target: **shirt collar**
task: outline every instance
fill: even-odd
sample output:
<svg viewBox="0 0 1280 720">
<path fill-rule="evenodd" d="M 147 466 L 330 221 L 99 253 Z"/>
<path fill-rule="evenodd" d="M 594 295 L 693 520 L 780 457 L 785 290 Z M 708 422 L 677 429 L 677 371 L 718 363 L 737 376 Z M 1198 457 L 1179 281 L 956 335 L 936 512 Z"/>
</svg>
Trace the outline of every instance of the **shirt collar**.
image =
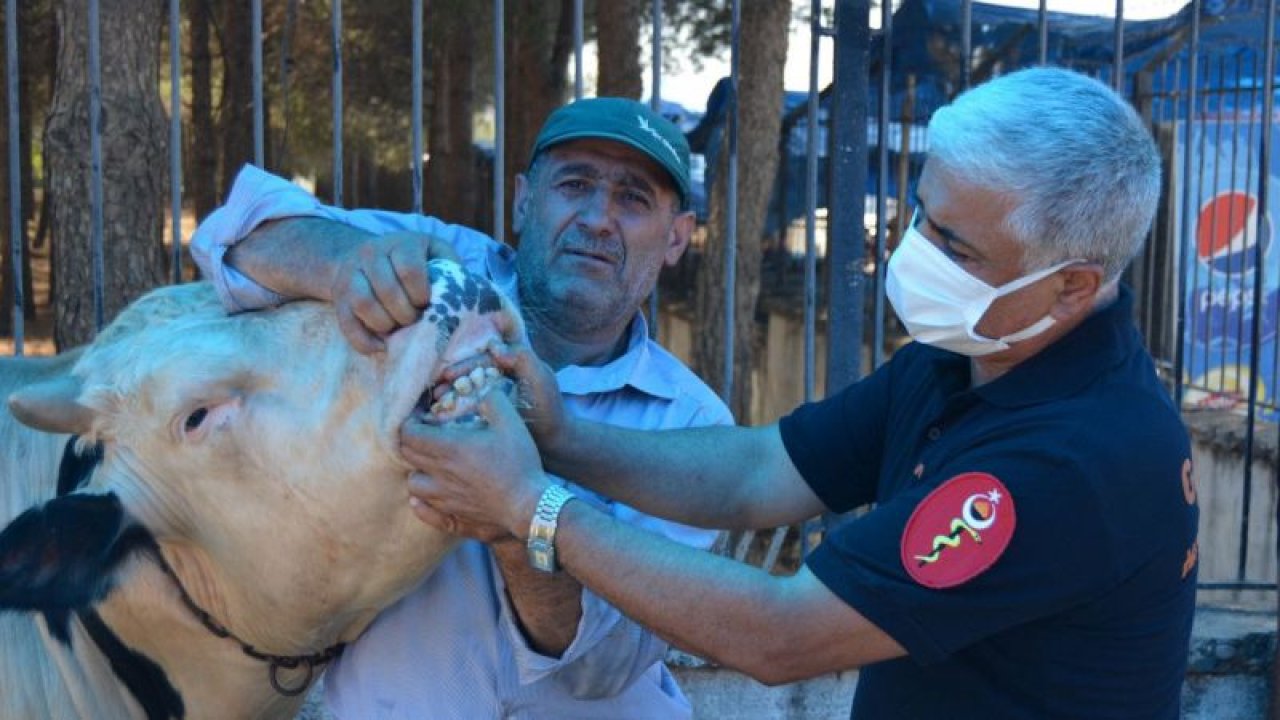
<svg viewBox="0 0 1280 720">
<path fill-rule="evenodd" d="M 1128 288 L 1121 286 L 1117 300 L 1091 314 L 1083 323 L 1040 352 L 1019 364 L 1000 377 L 975 389 L 980 398 L 992 404 L 1005 407 L 1021 407 L 1060 399 L 1076 394 L 1105 371 L 1121 363 L 1141 345 L 1132 320 L 1133 298 Z"/>
<path fill-rule="evenodd" d="M 677 380 L 660 358 L 655 356 L 646 320 L 642 313 L 637 312 L 628 329 L 627 348 L 622 355 L 603 365 L 597 366 L 569 365 L 556 372 L 557 381 L 562 392 L 577 395 L 614 392 L 628 385 L 643 393 L 667 400 L 674 399 Z M 518 284 L 515 269 L 515 252 L 507 245 L 494 245 L 486 259 L 489 275 L 498 287 L 510 297 L 518 299 Z"/>
<path fill-rule="evenodd" d="M 562 392 L 573 394 L 588 394 L 614 392 L 628 385 L 641 392 L 663 399 L 675 399 L 676 381 L 656 355 L 650 339 L 646 320 L 642 313 L 637 313 L 629 326 L 627 348 L 623 354 L 607 363 L 599 366 L 572 365 L 561 368 L 556 375 Z"/>
</svg>

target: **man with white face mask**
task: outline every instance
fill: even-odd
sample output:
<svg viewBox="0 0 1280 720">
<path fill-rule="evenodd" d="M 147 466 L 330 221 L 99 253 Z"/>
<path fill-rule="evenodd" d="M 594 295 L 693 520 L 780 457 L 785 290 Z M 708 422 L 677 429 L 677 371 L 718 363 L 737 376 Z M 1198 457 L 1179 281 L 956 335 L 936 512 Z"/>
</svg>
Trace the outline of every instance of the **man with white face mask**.
<svg viewBox="0 0 1280 720">
<path fill-rule="evenodd" d="M 1150 227 L 1160 191 L 1160 162 L 1154 143 L 1137 114 L 1109 87 L 1071 71 L 1041 68 L 1016 72 L 969 91 L 935 114 L 929 126 L 929 156 L 917 189 L 917 218 L 890 262 L 888 296 L 915 339 L 875 373 L 820 402 L 803 405 L 774 426 L 631 432 L 569 418 L 561 408 L 552 378 L 525 348 L 499 354 L 499 364 L 519 374 L 531 400 L 522 417 L 503 397 L 483 404 L 488 428 L 446 429 L 407 425 L 401 435 L 406 455 L 427 473 L 410 483 L 418 513 L 428 523 L 461 517 L 478 535 L 511 533 L 554 548 L 562 568 L 664 637 L 767 682 L 788 682 L 836 670 L 860 668 L 854 718 L 945 718 L 955 714 L 1007 718 L 1177 718 L 1195 601 L 1198 515 L 1187 434 L 1132 323 L 1132 299 L 1118 281 Z M 793 578 L 776 577 L 636 532 L 569 498 L 546 478 L 543 467 L 657 515 L 708 527 L 770 527 L 874 502 L 871 512 L 832 530 Z"/>
</svg>

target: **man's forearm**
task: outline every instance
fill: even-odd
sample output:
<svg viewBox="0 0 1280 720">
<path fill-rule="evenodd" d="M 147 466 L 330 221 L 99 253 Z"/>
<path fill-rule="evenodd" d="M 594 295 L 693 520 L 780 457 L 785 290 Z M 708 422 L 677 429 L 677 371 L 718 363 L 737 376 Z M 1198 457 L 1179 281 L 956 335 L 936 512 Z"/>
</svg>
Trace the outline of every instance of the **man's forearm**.
<svg viewBox="0 0 1280 720">
<path fill-rule="evenodd" d="M 574 419 L 567 424 L 565 434 L 551 447 L 541 448 L 546 469 L 650 514 L 694 526 L 717 528 L 761 528 L 787 524 L 820 512 L 822 508 L 793 467 L 775 427 L 711 426 L 658 431 L 639 431 Z"/>
<path fill-rule="evenodd" d="M 565 572 L 550 574 L 532 568 L 529 564 L 525 543 L 513 540 L 494 543 L 490 546 L 506 583 L 508 597 L 516 613 L 521 629 L 532 648 L 543 655 L 560 657 L 573 641 L 581 618 L 581 584 Z"/>
<path fill-rule="evenodd" d="M 261 225 L 228 251 L 225 262 L 260 285 L 291 299 L 305 298 L 332 301 L 331 293 L 334 283 L 334 271 L 342 255 L 361 239 L 373 236 L 370 232 L 326 218 L 298 217 L 275 220 Z"/>
</svg>

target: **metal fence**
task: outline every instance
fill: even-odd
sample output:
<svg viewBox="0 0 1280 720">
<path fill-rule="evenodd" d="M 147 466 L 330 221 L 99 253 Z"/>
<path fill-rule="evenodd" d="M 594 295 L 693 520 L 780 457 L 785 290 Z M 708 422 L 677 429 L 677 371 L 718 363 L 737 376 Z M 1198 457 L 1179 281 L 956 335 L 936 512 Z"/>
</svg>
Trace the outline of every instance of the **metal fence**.
<svg viewBox="0 0 1280 720">
<path fill-rule="evenodd" d="M 1163 44 L 1154 44 L 1149 27 L 1125 21 L 1124 1 L 1117 0 L 1109 36 L 1091 39 L 1088 52 L 1066 53 L 1055 30 L 1077 21 L 1049 10 L 1047 0 L 1007 37 L 974 12 L 998 12 L 969 0 L 904 0 L 874 9 L 870 0 L 810 0 L 809 92 L 784 120 L 783 148 L 800 131 L 797 167 L 804 181 L 783 184 L 802 188 L 803 251 L 798 253 L 804 305 L 804 401 L 814 398 L 818 384 L 816 332 L 826 325 L 825 388 L 840 388 L 885 360 L 892 323 L 884 308 L 884 263 L 902 219 L 928 140 L 923 128 L 934 108 L 976 81 L 1026 65 L 1055 61 L 1094 74 L 1123 91 L 1149 120 L 1166 158 L 1166 193 L 1146 252 L 1128 274 L 1139 300 L 1139 323 L 1179 403 L 1235 407 L 1246 427 L 1239 571 L 1234 579 L 1209 586 L 1242 589 L 1273 588 L 1273 583 L 1245 577 L 1254 437 L 1277 432 L 1274 418 L 1280 410 L 1280 253 L 1273 253 L 1271 178 L 1278 174 L 1271 144 L 1279 137 L 1274 120 L 1276 0 L 1193 0 Z M 929 11 L 941 18 L 933 30 L 958 59 L 943 89 L 926 84 L 895 56 L 899 6 Z M 90 185 L 96 316 L 101 327 L 103 274 L 98 1 L 90 0 L 88 16 L 91 138 Z M 731 97 L 727 120 L 728 212 L 725 306 L 733 308 L 737 162 L 737 88 L 741 0 L 725 0 L 732 4 Z M 411 0 L 413 85 L 411 173 L 415 212 L 422 208 L 423 0 Z M 343 204 L 343 36 L 341 0 L 332 0 L 333 202 Z M 504 1 L 493 0 L 495 144 L 492 191 L 497 199 L 504 195 Z M 10 187 L 19 186 L 19 116 L 17 1 L 6 0 Z M 252 0 L 255 162 L 264 162 L 262 0 Z M 759 547 L 755 560 L 772 569 L 788 536 L 806 541 L 821 529 L 816 523 L 791 534 L 784 527 L 761 539 L 749 534 L 734 539 L 729 550 L 741 559 Z M 182 237 L 181 118 L 171 111 L 170 148 L 172 238 Z M 179 108 L 181 71 L 180 0 L 168 0 L 171 108 Z M 23 243 L 14 242 L 14 352 L 23 353 Z M 583 1 L 574 2 L 574 97 L 583 96 Z M 823 90 L 818 84 L 819 45 L 834 42 L 834 84 Z M 650 64 L 653 108 L 661 108 L 662 45 L 654 42 Z M 725 318 L 724 396 L 733 388 L 733 318 Z M 10 238 L 23 238 L 22 193 L 10 192 Z M 828 285 L 819 289 L 819 265 L 868 268 L 868 273 L 829 273 Z M 1248 33 L 1223 28 L 1230 12 L 1256 21 Z M 652 0 L 652 38 L 663 38 L 662 1 Z M 505 203 L 493 202 L 493 229 L 503 237 Z M 182 278 L 181 242 L 173 242 L 172 279 Z M 868 195 L 868 202 L 826 202 Z M 826 10 L 834 10 L 834 25 L 822 24 Z"/>
</svg>

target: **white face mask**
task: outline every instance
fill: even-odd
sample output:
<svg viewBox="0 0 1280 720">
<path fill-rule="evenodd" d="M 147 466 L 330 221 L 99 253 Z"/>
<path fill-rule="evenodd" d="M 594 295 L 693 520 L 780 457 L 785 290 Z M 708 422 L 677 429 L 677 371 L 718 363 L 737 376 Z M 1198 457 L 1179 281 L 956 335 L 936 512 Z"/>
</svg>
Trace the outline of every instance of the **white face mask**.
<svg viewBox="0 0 1280 720">
<path fill-rule="evenodd" d="M 1000 338 L 988 338 L 978 334 L 974 328 L 995 300 L 1046 277 L 1077 261 L 1066 261 L 1019 278 L 999 287 L 993 287 L 965 271 L 916 229 L 917 218 L 914 214 L 902 242 L 892 255 L 887 268 L 886 293 L 896 313 L 916 341 L 970 357 L 978 357 L 1005 350 L 1013 343 L 1031 338 L 1047 330 L 1056 321 L 1050 314 L 1022 330 Z"/>
</svg>

